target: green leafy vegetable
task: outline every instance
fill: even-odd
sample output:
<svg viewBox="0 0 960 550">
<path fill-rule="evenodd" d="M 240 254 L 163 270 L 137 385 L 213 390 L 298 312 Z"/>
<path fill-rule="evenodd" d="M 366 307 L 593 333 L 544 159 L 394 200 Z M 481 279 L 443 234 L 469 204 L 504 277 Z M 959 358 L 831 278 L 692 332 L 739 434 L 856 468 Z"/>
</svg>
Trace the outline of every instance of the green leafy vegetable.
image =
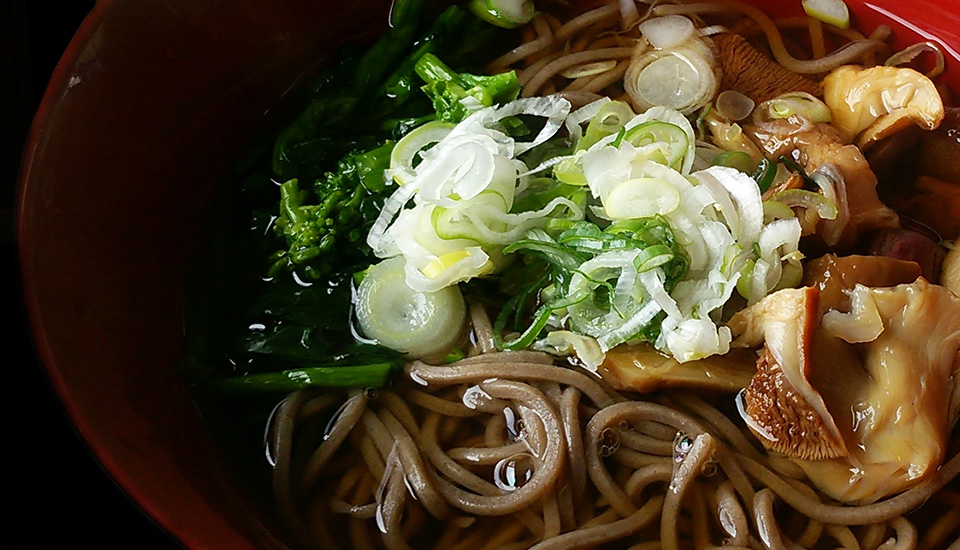
<svg viewBox="0 0 960 550">
<path fill-rule="evenodd" d="M 190 385 L 248 392 L 286 391 L 313 385 L 344 387 L 380 386 L 400 365 L 404 355 L 380 346 L 358 344 L 349 326 L 352 276 L 370 265 L 371 253 L 364 240 L 390 189 L 384 176 L 394 144 L 412 129 L 437 118 L 431 97 L 421 91 L 423 83 L 415 67 L 430 52 L 441 52 L 449 66 L 436 62 L 452 78 L 434 82 L 436 92 L 452 101 L 458 92 L 482 102 L 515 97 L 519 88 L 513 75 L 487 79 L 466 73 L 503 46 L 503 30 L 491 26 L 463 8 L 453 5 L 437 13 L 423 0 L 396 0 L 391 7 L 389 26 L 372 45 L 343 45 L 326 68 L 298 93 L 301 109 L 290 117 L 290 123 L 236 176 L 241 188 L 235 208 L 239 217 L 226 237 L 217 233 L 200 263 L 211 272 L 197 291 L 206 310 L 189 316 L 187 352 L 181 362 L 181 375 Z M 268 278 L 263 278 L 263 258 L 269 258 Z"/>
<path fill-rule="evenodd" d="M 662 217 L 621 220 L 603 229 L 590 221 L 552 220 L 545 229 L 530 230 L 525 238 L 506 247 L 504 253 L 522 253 L 528 263 L 524 270 L 538 265 L 542 275 L 535 278 L 525 274 L 517 278 L 527 281 L 502 308 L 494 323 L 495 338 L 502 349 L 521 349 L 530 345 L 551 322 L 555 322 L 567 308 L 583 303 L 593 303 L 591 309 L 609 312 L 616 310 L 614 281 L 589 279 L 583 271 L 584 264 L 605 253 L 622 253 L 638 251 L 631 268 L 640 273 L 657 268 L 663 269 L 665 289 L 668 293 L 687 272 L 690 262 L 676 241 L 672 229 Z M 627 339 L 653 342 L 658 338 L 664 313 L 660 313 L 636 329 Z M 586 277 L 594 283 L 589 288 L 571 289 L 574 273 Z M 504 340 L 504 334 L 512 324 L 512 328 L 521 334 L 510 340 Z M 529 310 L 538 300 L 539 304 L 533 312 Z M 525 327 L 523 319 L 533 319 Z"/>
<path fill-rule="evenodd" d="M 421 88 L 432 100 L 438 119 L 449 122 L 459 122 L 471 113 L 481 108 L 515 100 L 519 94 L 520 86 L 516 74 L 512 71 L 489 76 L 479 76 L 466 73 L 458 73 L 449 68 L 435 54 L 425 53 L 415 64 L 416 73 L 427 83 Z"/>
</svg>

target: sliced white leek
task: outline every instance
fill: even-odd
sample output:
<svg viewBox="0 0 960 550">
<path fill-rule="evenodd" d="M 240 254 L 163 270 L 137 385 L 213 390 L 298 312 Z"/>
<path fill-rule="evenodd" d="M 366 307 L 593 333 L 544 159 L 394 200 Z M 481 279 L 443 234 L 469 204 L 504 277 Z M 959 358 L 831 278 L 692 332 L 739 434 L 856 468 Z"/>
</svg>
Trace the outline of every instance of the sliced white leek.
<svg viewBox="0 0 960 550">
<path fill-rule="evenodd" d="M 644 109 L 656 106 L 661 106 L 677 110 L 684 114 L 689 114 L 709 103 L 718 94 L 719 80 L 715 71 L 713 54 L 700 38 L 695 37 L 676 47 L 655 50 L 632 60 L 624 78 L 625 89 L 637 105 Z"/>
<path fill-rule="evenodd" d="M 654 48 L 662 49 L 674 47 L 683 43 L 693 36 L 696 29 L 692 21 L 687 17 L 680 15 L 670 15 L 648 19 L 639 25 L 639 30 Z"/>
<path fill-rule="evenodd" d="M 652 217 L 658 215 L 665 215 L 672 212 L 679 206 L 681 197 L 678 189 L 666 181 L 655 178 L 638 178 L 625 181 L 611 190 L 605 202 L 605 209 L 608 216 L 613 220 L 622 219 Z"/>
<path fill-rule="evenodd" d="M 375 265 L 370 268 L 359 286 L 355 304 L 358 323 L 366 336 L 391 349 L 407 353 L 415 358 L 439 354 L 454 347 L 463 335 L 466 317 L 466 307 L 458 286 L 450 286 L 435 292 L 423 292 L 412 289 L 405 281 L 405 260 L 401 257 L 394 257 Z"/>
<path fill-rule="evenodd" d="M 850 24 L 850 19 L 848 7 L 842 0 L 803 0 L 802 5 L 806 14 L 813 18 L 837 27 L 843 29 L 847 29 Z"/>
<path fill-rule="evenodd" d="M 432 121 L 416 128 L 399 140 L 391 153 L 390 164 L 390 176 L 400 185 L 404 185 L 415 178 L 414 164 L 421 152 L 445 138 L 456 125 L 439 121 Z"/>
</svg>

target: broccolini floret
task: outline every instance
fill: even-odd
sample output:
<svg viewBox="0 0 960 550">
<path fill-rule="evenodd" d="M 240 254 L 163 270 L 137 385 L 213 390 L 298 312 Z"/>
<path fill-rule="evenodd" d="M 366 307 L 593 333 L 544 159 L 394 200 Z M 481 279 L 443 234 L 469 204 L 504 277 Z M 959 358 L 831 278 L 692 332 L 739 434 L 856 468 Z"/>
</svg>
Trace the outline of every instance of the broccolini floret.
<svg viewBox="0 0 960 550">
<path fill-rule="evenodd" d="M 348 154 L 339 161 L 335 172 L 328 172 L 311 187 L 303 190 L 298 179 L 291 179 L 281 185 L 279 215 L 273 225 L 274 231 L 285 239 L 288 248 L 274 254 L 270 275 L 276 275 L 285 270 L 296 270 L 301 276 L 315 280 L 330 273 L 333 267 L 347 265 L 370 252 L 364 244 L 366 233 L 387 193 L 384 171 L 389 165 L 389 157 L 395 143 L 389 142 L 377 148 L 364 152 L 357 151 Z"/>
</svg>

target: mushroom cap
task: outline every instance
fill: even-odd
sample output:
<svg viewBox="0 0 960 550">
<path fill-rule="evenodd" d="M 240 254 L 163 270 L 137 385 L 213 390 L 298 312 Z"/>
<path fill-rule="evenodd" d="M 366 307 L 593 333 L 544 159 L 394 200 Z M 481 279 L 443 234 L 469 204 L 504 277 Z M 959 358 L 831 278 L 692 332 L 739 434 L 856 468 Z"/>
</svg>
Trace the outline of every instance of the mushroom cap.
<svg viewBox="0 0 960 550">
<path fill-rule="evenodd" d="M 914 125 L 929 130 L 936 129 L 944 117 L 944 109 L 941 97 L 934 84 L 929 78 L 912 69 L 901 67 L 880 66 L 868 68 L 847 65 L 834 70 L 823 79 L 824 100 L 830 109 L 833 117 L 833 125 L 838 128 L 846 143 L 855 142 L 864 151 L 875 143 Z"/>
<path fill-rule="evenodd" d="M 898 260 L 886 266 L 860 259 L 833 258 L 812 267 L 824 270 L 823 278 L 808 288 L 780 290 L 734 316 L 730 324 L 739 344 L 765 345 L 756 373 L 738 402 L 746 424 L 766 448 L 784 455 L 801 467 L 822 492 L 839 501 L 866 504 L 910 488 L 934 475 L 946 455 L 949 438 L 960 414 L 960 299 L 945 288 L 918 277 L 913 283 L 871 288 L 863 285 L 861 279 L 881 284 L 916 274 L 916 268 Z M 848 293 L 843 289 L 856 284 Z"/>
<path fill-rule="evenodd" d="M 952 246 L 943 263 L 941 269 L 940 284 L 950 290 L 960 298 L 960 237 L 953 241 Z"/>
</svg>

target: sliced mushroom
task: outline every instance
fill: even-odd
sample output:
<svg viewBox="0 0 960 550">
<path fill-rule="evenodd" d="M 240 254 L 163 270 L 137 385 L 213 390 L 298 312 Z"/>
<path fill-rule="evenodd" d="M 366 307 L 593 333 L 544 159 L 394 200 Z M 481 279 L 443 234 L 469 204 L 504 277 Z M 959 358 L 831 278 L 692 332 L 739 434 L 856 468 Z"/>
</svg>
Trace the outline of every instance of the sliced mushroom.
<svg viewBox="0 0 960 550">
<path fill-rule="evenodd" d="M 739 91 L 759 103 L 789 92 L 803 91 L 819 97 L 821 93 L 820 84 L 792 71 L 786 69 L 748 43 L 741 35 L 732 33 L 717 34 L 713 39 L 718 51 L 717 57 L 722 71 L 722 89 Z"/>
<path fill-rule="evenodd" d="M 912 283 L 883 288 L 869 288 L 854 281 L 860 275 L 880 281 L 908 277 L 917 272 L 916 264 L 880 257 L 888 265 L 874 273 L 869 267 L 883 265 L 871 260 L 838 267 L 837 259 L 820 260 L 823 271 L 817 286 L 779 291 L 733 317 L 731 327 L 741 343 L 755 345 L 762 341 L 765 347 L 756 375 L 742 396 L 742 411 L 747 424 L 767 448 L 782 453 L 799 465 L 823 493 L 843 502 L 868 503 L 912 487 L 936 471 L 944 458 L 950 433 L 960 413 L 960 299 L 944 288 L 919 278 Z"/>
<path fill-rule="evenodd" d="M 735 350 L 723 355 L 714 355 L 698 360 L 681 363 L 660 353 L 650 345 L 642 344 L 630 346 L 620 346 L 608 352 L 598 371 L 604 380 L 617 390 L 645 393 L 667 387 L 678 387 L 704 389 L 728 392 L 735 392 L 745 388 L 756 371 L 754 365 L 757 356 L 750 350 Z"/>
<path fill-rule="evenodd" d="M 814 386 L 822 389 L 827 405 L 844 434 L 850 456 L 823 461 L 794 460 L 825 494 L 845 502 L 868 503 L 911 488 L 935 473 L 945 458 L 949 436 L 960 411 L 960 299 L 941 286 L 930 284 L 921 278 L 912 284 L 880 289 L 859 287 L 853 291 L 874 304 L 884 325 L 881 333 L 871 342 L 853 345 L 829 339 L 834 344 L 829 348 L 815 351 L 816 372 L 826 375 L 821 379 L 813 376 Z M 863 368 L 859 381 L 850 384 L 850 374 L 838 368 L 837 349 L 848 351 Z"/>
<path fill-rule="evenodd" d="M 955 295 L 960 296 L 960 238 L 957 238 L 953 243 L 943 263 L 940 280 L 940 284 L 952 291 Z"/>
<path fill-rule="evenodd" d="M 877 192 L 877 179 L 860 150 L 856 146 L 844 144 L 837 129 L 826 123 L 814 123 L 802 117 L 792 116 L 787 118 L 768 121 L 758 121 L 744 127 L 744 131 L 758 143 L 768 158 L 776 159 L 784 155 L 794 155 L 809 175 L 824 166 L 832 165 L 844 181 L 849 217 L 832 248 L 836 250 L 849 250 L 866 234 L 875 230 L 899 227 L 899 218 L 895 212 L 880 201 Z M 821 223 L 816 235 L 822 240 L 825 223 Z"/>
<path fill-rule="evenodd" d="M 821 314 L 832 309 L 843 312 L 849 311 L 849 293 L 859 284 L 869 287 L 881 288 L 914 282 L 921 274 L 920 266 L 915 262 L 887 257 L 854 255 L 840 257 L 830 254 L 806 262 L 804 269 L 803 285 L 817 287 L 821 293 Z"/>
<path fill-rule="evenodd" d="M 823 81 L 824 100 L 830 108 L 833 116 L 833 123 L 840 131 L 846 143 L 855 142 L 864 151 L 878 141 L 914 125 L 930 130 L 937 128 L 944 116 L 944 107 L 939 93 L 931 80 L 913 69 L 898 67 L 881 66 L 866 68 L 854 66 L 843 66 L 832 71 Z"/>
<path fill-rule="evenodd" d="M 821 395 L 810 382 L 814 337 L 819 321 L 820 292 L 815 286 L 778 291 L 736 315 L 730 321 L 731 331 L 739 335 L 738 342 L 748 345 L 766 344 L 757 366 L 757 372 L 742 396 L 745 417 L 751 429 L 766 448 L 790 457 L 808 460 L 818 460 L 847 456 L 848 452 L 841 435 Z"/>
</svg>

